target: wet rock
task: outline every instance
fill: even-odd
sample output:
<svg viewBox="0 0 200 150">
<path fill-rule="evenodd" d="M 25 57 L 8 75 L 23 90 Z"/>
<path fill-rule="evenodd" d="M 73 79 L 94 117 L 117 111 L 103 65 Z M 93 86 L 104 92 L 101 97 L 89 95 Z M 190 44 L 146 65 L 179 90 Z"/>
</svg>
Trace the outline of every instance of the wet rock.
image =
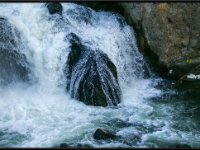
<svg viewBox="0 0 200 150">
<path fill-rule="evenodd" d="M 180 144 L 176 144 L 174 148 L 183 148 L 188 149 L 193 148 L 191 146 L 187 144 L 183 144 L 179 143 Z"/>
<path fill-rule="evenodd" d="M 70 148 L 68 149 L 75 148 L 91 148 L 91 146 L 86 144 L 73 144 L 61 143 L 60 146 L 60 148 L 68 148 L 66 149 Z"/>
<path fill-rule="evenodd" d="M 56 14 L 54 13 L 62 14 L 62 9 L 63 9 L 61 4 L 57 2 L 48 2 L 50 3 L 46 3 L 46 7 L 48 8 L 50 14 Z"/>
<path fill-rule="evenodd" d="M 77 148 L 91 148 L 91 146 L 87 144 L 78 144 L 74 147 Z"/>
<path fill-rule="evenodd" d="M 28 63 L 24 54 L 19 51 L 22 49 L 23 49 L 22 43 L 22 39 L 18 30 L 9 23 L 6 19 L 2 18 L 0 18 L 0 69 L 0 84 L 8 84 L 14 81 L 28 81 L 29 79 L 28 74 L 29 76 L 29 72 Z"/>
<path fill-rule="evenodd" d="M 116 135 L 108 131 L 104 130 L 98 128 L 93 135 L 93 138 L 97 140 L 101 140 L 112 139 L 116 138 Z"/>
<path fill-rule="evenodd" d="M 177 144 L 176 143 L 175 148 L 184 148 L 188 149 L 192 148 L 192 147 L 186 144 Z"/>
<path fill-rule="evenodd" d="M 124 15 L 127 19 L 129 23 L 133 26 L 136 31 L 137 35 L 137 39 L 139 47 L 142 52 L 147 53 L 151 52 L 157 56 L 152 59 L 156 58 L 156 62 L 162 66 L 160 72 L 167 69 L 166 74 L 169 70 L 173 69 L 174 71 L 171 77 L 176 79 L 183 75 L 192 69 L 195 65 L 200 63 L 200 32 L 199 28 L 200 22 L 198 18 L 200 17 L 200 4 L 190 3 L 191 4 L 181 3 L 120 3 L 124 8 Z"/>
<path fill-rule="evenodd" d="M 68 144 L 64 143 L 61 143 L 60 146 L 60 148 L 70 148 Z"/>
<path fill-rule="evenodd" d="M 72 34 L 73 39 L 70 41 L 72 42 L 71 51 L 68 56 L 66 64 L 66 69 L 65 71 L 67 79 L 67 90 L 70 91 L 71 97 L 79 100 L 83 102 L 88 105 L 101 106 L 116 106 L 120 102 L 121 94 L 121 90 L 118 83 L 118 79 L 117 70 L 115 66 L 105 53 L 99 50 L 93 50 L 81 44 L 80 39 L 76 35 Z"/>
</svg>

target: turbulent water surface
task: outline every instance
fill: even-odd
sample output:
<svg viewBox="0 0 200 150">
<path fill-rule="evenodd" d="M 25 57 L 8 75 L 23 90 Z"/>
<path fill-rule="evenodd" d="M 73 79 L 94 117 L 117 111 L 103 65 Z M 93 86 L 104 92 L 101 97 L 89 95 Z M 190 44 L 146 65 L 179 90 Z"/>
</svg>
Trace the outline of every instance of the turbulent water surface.
<svg viewBox="0 0 200 150">
<path fill-rule="evenodd" d="M 186 101 L 178 95 L 175 90 L 170 89 L 166 89 L 165 83 L 162 79 L 153 77 L 144 78 L 144 61 L 136 45 L 136 41 L 133 29 L 127 24 L 121 16 L 108 12 L 102 11 L 98 12 L 86 7 L 71 3 L 62 3 L 63 9 L 62 17 L 58 14 L 50 15 L 46 6 L 42 3 L 28 3 L 8 4 L 0 3 L 0 17 L 7 19 L 9 23 L 19 31 L 23 42 L 16 46 L 20 46 L 19 51 L 26 56 L 30 69 L 29 77 L 30 81 L 23 83 L 15 81 L 11 85 L 0 85 L 0 147 L 58 147 L 60 143 L 81 144 L 86 144 L 92 147 L 174 147 L 186 144 L 191 147 L 200 147 L 199 119 L 195 113 L 199 114 L 199 109 L 194 101 Z M 69 94 L 65 92 L 65 86 L 66 80 L 63 72 L 68 54 L 71 46 L 68 36 L 71 32 L 79 36 L 83 44 L 94 50 L 100 50 L 107 54 L 117 68 L 119 77 L 119 83 L 122 90 L 122 101 L 117 107 L 100 107 L 88 106 L 83 103 L 71 98 Z M 107 129 L 116 133 L 118 138 L 111 140 L 95 140 L 92 135 L 97 128 Z M 2 48 L 7 43 L 0 43 Z"/>
</svg>

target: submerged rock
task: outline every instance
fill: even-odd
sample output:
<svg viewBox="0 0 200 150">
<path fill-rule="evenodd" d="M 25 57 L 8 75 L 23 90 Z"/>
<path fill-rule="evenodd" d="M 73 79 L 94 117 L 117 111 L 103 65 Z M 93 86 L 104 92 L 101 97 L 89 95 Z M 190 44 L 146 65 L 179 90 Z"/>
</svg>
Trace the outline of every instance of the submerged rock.
<svg viewBox="0 0 200 150">
<path fill-rule="evenodd" d="M 103 140 L 116 138 L 116 135 L 108 131 L 103 130 L 98 128 L 93 135 L 93 138 L 97 140 Z"/>
<path fill-rule="evenodd" d="M 177 144 L 176 143 L 175 148 L 180 148 L 181 149 L 182 148 L 189 149 L 193 148 L 189 145 L 187 144 Z"/>
<path fill-rule="evenodd" d="M 60 146 L 60 148 L 70 148 L 68 149 L 73 148 L 91 148 L 91 146 L 86 144 L 73 144 L 61 143 Z"/>
<path fill-rule="evenodd" d="M 46 4 L 46 6 L 48 9 L 50 14 L 56 14 L 54 13 L 62 14 L 62 9 L 63 9 L 61 4 L 57 2 L 50 2 Z"/>
<path fill-rule="evenodd" d="M 106 124 L 109 126 L 114 127 L 118 127 L 122 128 L 123 127 L 127 127 L 131 126 L 131 123 L 129 123 L 120 119 L 116 118 L 109 120 Z"/>
<path fill-rule="evenodd" d="M 64 143 L 61 143 L 60 146 L 60 148 L 70 148 L 68 144 Z"/>
<path fill-rule="evenodd" d="M 83 102 L 88 105 L 103 106 L 111 106 L 116 105 L 120 102 L 121 94 L 121 90 L 118 83 L 117 70 L 115 66 L 105 53 L 99 50 L 93 50 L 87 47 L 82 45 L 78 37 L 72 34 L 72 38 L 71 43 L 72 41 L 71 51 L 68 56 L 66 64 L 67 66 L 65 71 L 67 79 L 67 90 L 70 91 L 71 97 L 79 100 Z"/>
<path fill-rule="evenodd" d="M 6 19 L 2 18 L 0 18 L 0 69 L 0 84 L 8 84 L 14 81 L 27 81 L 29 72 L 28 65 L 25 55 L 20 52 L 22 42 L 20 34 L 15 27 L 12 26 Z"/>
</svg>

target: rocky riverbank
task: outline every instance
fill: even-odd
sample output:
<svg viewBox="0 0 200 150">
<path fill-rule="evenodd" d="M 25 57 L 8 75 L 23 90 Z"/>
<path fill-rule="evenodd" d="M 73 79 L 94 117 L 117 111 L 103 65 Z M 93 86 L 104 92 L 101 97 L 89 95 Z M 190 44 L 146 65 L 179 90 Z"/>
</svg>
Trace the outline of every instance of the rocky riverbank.
<svg viewBox="0 0 200 150">
<path fill-rule="evenodd" d="M 121 3 L 124 9 L 124 15 L 128 20 L 129 24 L 133 26 L 137 34 L 138 40 L 138 45 L 141 51 L 145 53 L 153 52 L 157 58 L 157 63 L 161 64 L 167 68 L 165 71 L 171 70 L 171 72 L 174 76 L 172 77 L 178 78 L 189 71 L 196 65 L 200 63 L 200 29 L 199 31 L 200 20 L 198 19 L 200 14 L 200 3 Z"/>
</svg>

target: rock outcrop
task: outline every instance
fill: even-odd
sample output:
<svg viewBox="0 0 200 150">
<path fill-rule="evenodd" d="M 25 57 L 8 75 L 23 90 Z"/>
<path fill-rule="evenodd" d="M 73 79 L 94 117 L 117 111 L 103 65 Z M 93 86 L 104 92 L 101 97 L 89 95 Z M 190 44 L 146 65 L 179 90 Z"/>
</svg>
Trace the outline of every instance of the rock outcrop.
<svg viewBox="0 0 200 150">
<path fill-rule="evenodd" d="M 67 80 L 67 89 L 70 93 L 72 98 L 78 99 L 88 105 L 101 106 L 116 106 L 120 101 L 121 95 L 121 91 L 118 83 L 117 70 L 115 66 L 105 53 L 99 50 L 93 50 L 81 44 L 80 40 L 76 35 L 72 34 L 71 39 L 72 37 L 71 44 L 72 42 L 71 51 L 69 54 L 66 64 L 66 68 L 65 72 Z"/>
<path fill-rule="evenodd" d="M 20 34 L 17 29 L 10 24 L 6 19 L 2 18 L 0 18 L 0 84 L 4 84 L 2 85 L 8 84 L 14 81 L 26 81 L 30 78 L 28 76 L 29 74 L 28 63 L 24 54 L 21 53 L 20 50 L 22 42 Z"/>
<path fill-rule="evenodd" d="M 158 62 L 165 65 L 169 69 L 167 71 L 172 70 L 176 77 L 179 77 L 189 71 L 191 68 L 200 63 L 200 32 L 199 28 L 200 24 L 200 3 L 121 3 L 124 9 L 124 15 L 127 19 L 130 25 L 133 25 L 134 29 L 136 30 L 138 42 L 139 47 L 141 51 L 152 51 L 158 58 Z"/>
<path fill-rule="evenodd" d="M 116 135 L 114 133 L 104 130 L 98 128 L 93 135 L 93 138 L 97 140 L 103 140 L 112 139 L 116 138 Z"/>
</svg>

